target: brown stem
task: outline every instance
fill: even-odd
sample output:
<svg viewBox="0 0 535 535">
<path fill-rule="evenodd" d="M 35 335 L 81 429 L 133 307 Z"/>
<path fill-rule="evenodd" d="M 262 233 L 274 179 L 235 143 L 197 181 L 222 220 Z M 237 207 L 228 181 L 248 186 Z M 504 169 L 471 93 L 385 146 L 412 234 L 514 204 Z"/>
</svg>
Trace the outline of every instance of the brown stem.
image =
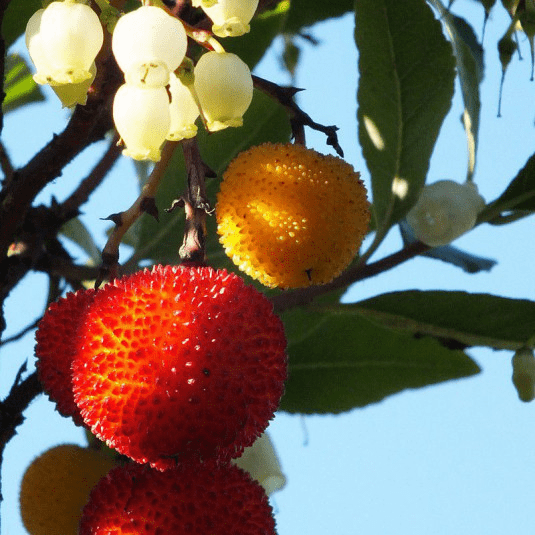
<svg viewBox="0 0 535 535">
<path fill-rule="evenodd" d="M 179 255 L 182 261 L 200 264 L 204 264 L 206 259 L 205 249 L 206 235 L 206 215 L 212 211 L 206 195 L 205 179 L 208 169 L 201 157 L 196 139 L 183 140 L 183 149 L 188 177 L 188 190 L 182 199 L 185 209 L 186 220 L 183 243 L 179 251 Z"/>
<path fill-rule="evenodd" d="M 57 209 L 58 217 L 66 222 L 70 218 L 68 214 L 74 214 L 78 213 L 79 207 L 87 201 L 89 197 L 93 192 L 101 183 L 116 162 L 121 153 L 121 148 L 117 144 L 119 136 L 115 135 L 110 144 L 106 152 L 90 173 L 80 184 L 77 188 Z"/>
<path fill-rule="evenodd" d="M 112 220 L 116 226 L 112 231 L 102 252 L 102 257 L 103 263 L 96 281 L 95 287 L 99 286 L 105 278 L 112 278 L 116 276 L 116 272 L 119 259 L 119 246 L 124 235 L 127 231 L 143 213 L 147 212 L 155 217 L 158 214 L 153 211 L 155 209 L 154 198 L 155 194 L 171 158 L 179 142 L 167 141 L 162 150 L 161 159 L 155 166 L 147 181 L 142 188 L 141 193 L 131 207 L 125 211 L 109 216 L 108 219 Z"/>
<path fill-rule="evenodd" d="M 301 89 L 293 87 L 282 87 L 274 83 L 259 77 L 253 75 L 253 80 L 254 86 L 284 106 L 289 114 L 293 135 L 297 142 L 304 144 L 304 125 L 313 129 L 324 133 L 327 137 L 327 144 L 333 147 L 339 156 L 343 158 L 343 150 L 339 144 L 337 134 L 338 127 L 334 126 L 325 126 L 313 121 L 309 115 L 302 111 L 295 102 L 293 98 Z"/>
<path fill-rule="evenodd" d="M 344 272 L 338 277 L 328 284 L 298 289 L 285 292 L 272 297 L 275 311 L 279 313 L 294 307 L 309 304 L 314 298 L 332 291 L 345 288 L 351 284 L 382 273 L 404 262 L 429 250 L 429 247 L 421 242 L 415 242 L 392 254 L 380 260 L 373 263 L 364 265 L 357 263 Z"/>
</svg>

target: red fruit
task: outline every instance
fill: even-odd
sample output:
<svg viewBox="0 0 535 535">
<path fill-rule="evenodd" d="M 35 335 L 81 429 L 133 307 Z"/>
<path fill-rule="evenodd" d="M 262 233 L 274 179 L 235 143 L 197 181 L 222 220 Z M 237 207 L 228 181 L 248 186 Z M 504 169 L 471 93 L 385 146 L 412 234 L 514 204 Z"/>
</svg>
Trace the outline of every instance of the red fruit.
<svg viewBox="0 0 535 535">
<path fill-rule="evenodd" d="M 58 412 L 64 416 L 72 417 L 79 426 L 83 423 L 78 406 L 74 403 L 71 375 L 71 364 L 76 348 L 75 343 L 78 327 L 82 320 L 87 306 L 93 299 L 96 291 L 89 289 L 70 293 L 50 305 L 42 319 L 36 332 L 36 345 L 35 352 L 37 359 L 36 366 L 40 380 L 46 393 L 52 401 L 56 402 Z"/>
<path fill-rule="evenodd" d="M 261 486 L 255 482 L 242 470 L 232 465 L 195 464 L 160 472 L 138 465 L 128 465 L 115 468 L 94 487 L 83 512 L 78 535 L 121 535 L 125 534 L 148 535 L 186 534 L 193 535 L 275 535 L 275 523 L 267 497 Z"/>
<path fill-rule="evenodd" d="M 272 303 L 254 288 L 246 286 L 241 278 L 233 274 L 208 268 L 159 266 L 112 282 L 97 292 L 80 329 L 80 344 L 73 365 L 73 381 L 75 398 L 85 422 L 99 438 L 118 451 L 140 463 L 146 463 L 163 470 L 184 459 L 195 457 L 202 459 L 217 458 L 224 461 L 237 456 L 262 433 L 277 408 L 283 392 L 287 371 L 286 343 L 282 323 L 272 310 Z"/>
</svg>

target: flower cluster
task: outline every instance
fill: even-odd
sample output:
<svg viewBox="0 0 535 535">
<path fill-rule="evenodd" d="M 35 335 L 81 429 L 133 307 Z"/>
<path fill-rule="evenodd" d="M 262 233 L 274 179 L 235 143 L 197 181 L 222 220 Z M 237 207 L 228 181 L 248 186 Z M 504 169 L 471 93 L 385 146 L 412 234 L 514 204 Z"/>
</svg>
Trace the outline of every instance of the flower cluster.
<svg viewBox="0 0 535 535">
<path fill-rule="evenodd" d="M 113 30 L 112 51 L 118 64 L 124 75 L 125 82 L 116 93 L 113 104 L 113 117 L 116 128 L 125 146 L 123 153 L 133 159 L 159 161 L 164 140 L 176 141 L 196 136 L 197 130 L 196 121 L 200 114 L 206 127 L 211 132 L 243 125 L 243 115 L 252 101 L 253 83 L 249 68 L 237 55 L 227 52 L 212 38 L 208 39 L 212 50 L 202 55 L 194 69 L 187 55 L 188 37 L 183 23 L 160 7 L 145 5 L 120 17 Z M 39 10 L 29 21 L 26 31 L 27 46 L 37 69 L 35 80 L 39 83 L 49 83 L 58 94 L 65 106 L 85 104 L 88 90 L 96 75 L 95 58 L 103 43 L 103 31 L 98 16 L 83 0 L 61 0 L 52 2 L 45 10 Z M 220 36 L 237 36 L 249 31 L 249 24 L 259 0 L 245 1 L 218 0 L 193 3 L 203 8 L 214 23 L 213 32 Z"/>
</svg>

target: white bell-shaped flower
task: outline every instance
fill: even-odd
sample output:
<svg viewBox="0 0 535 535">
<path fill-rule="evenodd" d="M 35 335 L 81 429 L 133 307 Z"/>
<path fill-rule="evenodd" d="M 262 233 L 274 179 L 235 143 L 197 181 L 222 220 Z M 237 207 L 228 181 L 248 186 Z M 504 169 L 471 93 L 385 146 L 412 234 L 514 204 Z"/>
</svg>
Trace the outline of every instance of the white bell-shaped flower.
<svg viewBox="0 0 535 535">
<path fill-rule="evenodd" d="M 167 139 L 174 141 L 195 137 L 198 129 L 195 122 L 199 116 L 199 109 L 190 91 L 173 72 L 170 76 L 169 90 L 171 97 L 170 108 L 171 124 Z"/>
<path fill-rule="evenodd" d="M 183 25 L 178 19 L 167 14 L 163 9 L 153 6 L 143 6 L 122 16 L 118 21 L 113 32 L 112 49 L 118 65 L 125 74 L 126 83 L 153 87 L 166 86 L 169 82 L 169 73 L 175 71 L 185 57 L 187 45 L 187 36 Z"/>
<path fill-rule="evenodd" d="M 151 87 L 145 88 L 124 83 L 118 90 L 115 96 L 113 106 L 113 118 L 118 132 L 125 144 L 123 154 L 138 160 L 146 160 L 159 161 L 161 154 L 161 148 L 169 131 L 170 125 L 169 97 L 165 87 Z"/>
<path fill-rule="evenodd" d="M 407 215 L 407 222 L 411 227 L 419 240 L 432 247 L 448 244 L 474 226 L 478 215 L 485 205 L 484 199 L 478 194 L 477 187 L 472 183 L 460 184 L 451 180 L 442 180 L 424 187 L 419 199 Z"/>
<path fill-rule="evenodd" d="M 96 75 L 96 66 L 94 62 L 89 70 L 91 74 L 91 78 L 78 83 L 73 84 L 53 85 L 51 87 L 61 101 L 63 108 L 72 108 L 78 104 L 82 105 L 86 105 L 88 91 L 94 80 Z"/>
<path fill-rule="evenodd" d="M 212 32 L 219 37 L 235 36 L 239 36 L 249 32 L 250 28 L 249 24 L 258 6 L 258 0 L 218 0 L 215 4 L 208 6 L 206 2 L 201 2 L 201 7 L 213 22 Z"/>
<path fill-rule="evenodd" d="M 26 28 L 26 43 L 31 57 L 37 69 L 34 79 L 37 83 L 54 85 L 69 84 L 76 84 L 91 78 L 92 74 L 90 70 L 103 43 L 103 31 L 98 16 L 89 6 L 72 0 L 51 2 L 46 9 L 37 11 L 30 19 Z"/>
<path fill-rule="evenodd" d="M 225 128 L 243 126 L 243 115 L 250 105 L 253 95 L 253 82 L 249 68 L 237 55 L 230 53 L 209 52 L 202 55 L 195 67 L 195 79 L 194 86 L 200 102 L 203 115 L 209 131 L 217 131 Z"/>
<path fill-rule="evenodd" d="M 264 433 L 249 447 L 246 448 L 240 458 L 233 460 L 236 465 L 249 473 L 251 477 L 260 483 L 268 495 L 283 488 L 286 482 L 286 478 L 282 472 L 280 464 L 273 446 L 268 434 Z"/>
</svg>

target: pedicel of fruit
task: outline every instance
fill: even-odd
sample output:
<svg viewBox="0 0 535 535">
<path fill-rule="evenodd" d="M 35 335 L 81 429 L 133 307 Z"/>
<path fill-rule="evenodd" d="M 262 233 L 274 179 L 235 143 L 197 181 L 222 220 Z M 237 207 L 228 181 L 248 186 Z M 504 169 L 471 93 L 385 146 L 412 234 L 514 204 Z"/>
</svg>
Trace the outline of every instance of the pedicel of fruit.
<svg viewBox="0 0 535 535">
<path fill-rule="evenodd" d="M 217 200 L 216 214 L 220 239 L 226 253 L 241 270 L 268 287 L 293 288 L 328 283 L 345 269 L 357 254 L 368 227 L 370 217 L 369 206 L 365 187 L 351 165 L 337 157 L 322 154 L 298 144 L 273 144 L 267 143 L 242 152 L 232 161 L 224 174 Z"/>
<path fill-rule="evenodd" d="M 154 467 L 163 470 L 192 459 L 227 461 L 240 455 L 266 428 L 279 404 L 287 375 L 286 341 L 281 320 L 274 314 L 271 301 L 236 275 L 220 270 L 179 266 L 156 266 L 151 270 L 146 270 L 116 280 L 99 289 L 87 310 L 78 332 L 77 352 L 72 364 L 74 397 L 85 423 L 95 435 L 109 446 L 139 463 L 149 463 Z"/>
</svg>

